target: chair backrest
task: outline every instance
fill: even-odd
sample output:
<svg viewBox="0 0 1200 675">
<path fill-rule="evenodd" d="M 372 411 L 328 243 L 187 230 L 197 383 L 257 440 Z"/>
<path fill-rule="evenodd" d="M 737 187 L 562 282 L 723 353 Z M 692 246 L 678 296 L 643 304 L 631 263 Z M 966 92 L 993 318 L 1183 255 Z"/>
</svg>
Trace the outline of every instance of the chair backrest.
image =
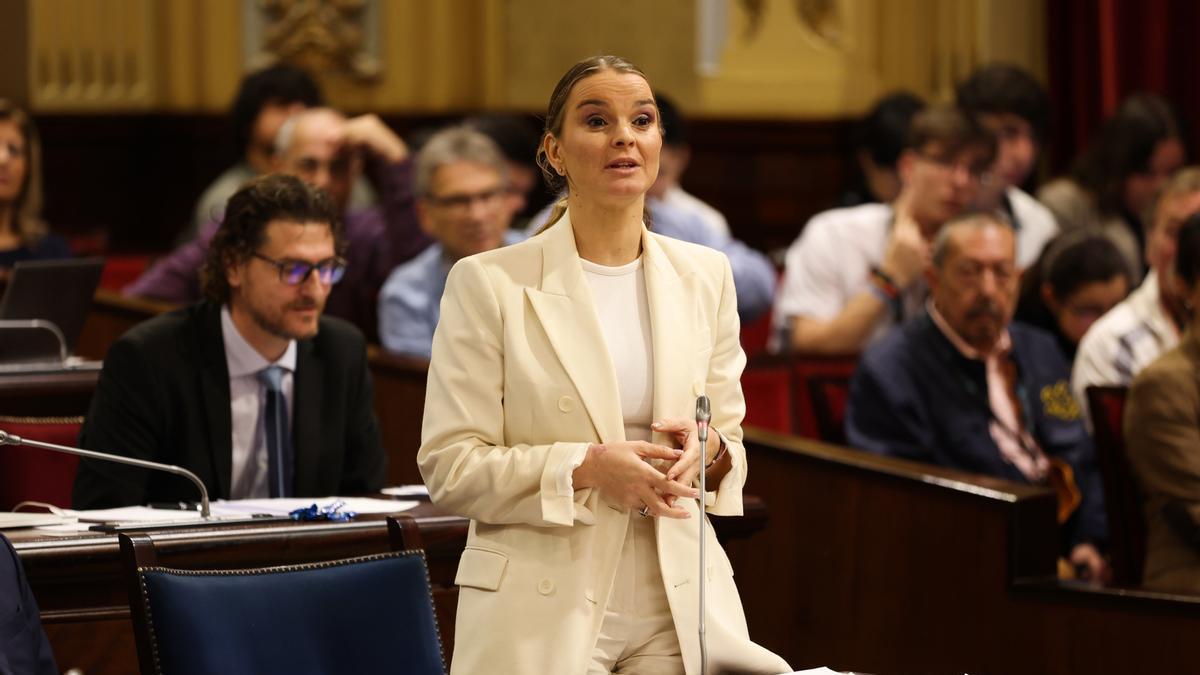
<svg viewBox="0 0 1200 675">
<path fill-rule="evenodd" d="M 71 506 L 71 494 L 79 458 L 68 454 L 20 446 L 0 446 L 0 511 L 10 511 L 16 505 L 24 501 L 38 501 L 66 508 Z M 76 446 L 83 417 L 10 417 L 0 416 L 0 429 L 28 439 L 69 446 Z"/>
<path fill-rule="evenodd" d="M 130 582 L 130 601 L 142 673 L 197 675 L 208 673 L 258 675 L 401 672 L 419 674 L 445 674 L 445 668 L 424 555 L 421 551 L 401 551 L 326 562 L 237 570 L 183 570 L 160 567 L 151 537 L 121 535 L 121 548 Z"/>
<path fill-rule="evenodd" d="M 815 381 L 827 383 L 845 382 L 847 391 L 849 382 L 857 366 L 858 359 L 857 355 L 833 356 L 816 356 L 796 355 L 790 358 L 793 387 L 793 430 L 795 434 L 809 438 L 826 439 L 827 433 L 835 435 L 826 428 L 833 428 L 828 414 L 838 413 L 840 419 L 844 417 L 845 402 L 838 411 L 831 405 L 835 402 L 827 397 L 822 404 L 827 406 L 827 410 L 820 410 L 814 392 L 819 389 L 825 394 L 824 387 L 817 387 L 809 383 Z M 841 426 L 839 421 L 836 426 L 839 430 Z"/>
<path fill-rule="evenodd" d="M 742 374 L 741 383 L 746 405 L 745 424 L 783 433 L 792 433 L 792 391 L 790 373 L 785 365 L 777 364 L 758 365 L 751 363 Z"/>
<path fill-rule="evenodd" d="M 850 374 L 823 374 L 807 377 L 807 383 L 814 413 L 818 440 L 839 445 L 846 445 L 844 423 L 850 392 Z"/>
<path fill-rule="evenodd" d="M 1088 387 L 1086 393 L 1093 429 L 1093 436 L 1104 487 L 1114 586 L 1136 586 L 1141 584 L 1146 550 L 1146 527 L 1144 518 L 1142 494 L 1132 474 L 1127 456 L 1123 432 L 1123 414 L 1127 391 L 1127 387 Z"/>
</svg>

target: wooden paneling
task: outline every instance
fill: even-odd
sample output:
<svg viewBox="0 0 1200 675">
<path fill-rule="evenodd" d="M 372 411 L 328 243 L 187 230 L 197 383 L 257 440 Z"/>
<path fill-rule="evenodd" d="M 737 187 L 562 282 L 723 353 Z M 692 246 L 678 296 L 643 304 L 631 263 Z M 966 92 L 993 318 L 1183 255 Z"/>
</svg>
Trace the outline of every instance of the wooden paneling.
<svg viewBox="0 0 1200 675">
<path fill-rule="evenodd" d="M 129 115 L 38 115 L 44 149 L 45 216 L 54 228 L 66 234 L 100 233 L 115 252 L 167 251 L 183 224 L 190 219 L 195 199 L 213 178 L 235 160 L 227 119 L 218 115 L 138 114 Z M 700 118 L 690 122 L 693 151 L 692 165 L 682 181 L 687 189 L 727 214 L 734 234 L 761 251 L 788 246 L 810 216 L 834 205 L 851 171 L 847 159 L 850 124 L 844 121 L 726 120 Z M 415 129 L 447 123 L 452 116 L 386 116 L 385 120 L 403 136 Z"/>
<path fill-rule="evenodd" d="M 1194 635 L 1200 628 L 1200 598 L 1103 589 L 1058 582 L 1053 575 L 1059 548 L 1052 491 L 1011 483 L 754 430 L 746 430 L 749 473 L 746 491 L 761 496 L 772 516 L 766 529 L 750 538 L 727 544 L 753 637 L 800 668 L 826 665 L 836 669 L 880 673 L 1035 673 L 1039 674 L 1193 672 Z"/>
</svg>

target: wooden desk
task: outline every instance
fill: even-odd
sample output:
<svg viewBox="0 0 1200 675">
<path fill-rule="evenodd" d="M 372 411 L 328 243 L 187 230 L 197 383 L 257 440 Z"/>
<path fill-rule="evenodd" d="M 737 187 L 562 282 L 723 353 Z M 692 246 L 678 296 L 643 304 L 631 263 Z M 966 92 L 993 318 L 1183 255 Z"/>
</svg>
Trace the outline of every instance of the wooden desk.
<svg viewBox="0 0 1200 675">
<path fill-rule="evenodd" d="M 796 669 L 819 665 L 876 673 L 1098 673 L 1195 672 L 1195 636 L 1200 633 L 1200 598 L 1093 588 L 1057 582 L 1054 575 L 1058 545 L 1054 497 L 1049 490 L 974 476 L 762 431 L 748 430 L 749 473 L 747 490 L 762 497 L 772 516 L 766 528 L 751 537 L 727 543 L 753 638 L 784 656 Z"/>
<path fill-rule="evenodd" d="M 17 531 L 7 533 L 20 557 L 39 604 L 43 621 L 61 669 L 80 667 L 89 675 L 137 673 L 137 661 L 129 615 L 127 594 L 116 535 L 83 534 L 62 538 Z M 183 568 L 237 568 L 336 559 L 389 551 L 386 523 L 381 517 L 346 523 L 277 523 L 261 526 L 182 531 L 156 535 L 162 565 Z M 438 617 L 448 656 L 452 646 L 457 594 L 452 580 L 466 539 L 467 520 L 443 514 L 426 502 L 408 512 L 417 518 L 426 551 Z"/>
<path fill-rule="evenodd" d="M 63 371 L 28 374 L 6 373 L 0 375 L 0 416 L 19 417 L 60 417 L 85 415 L 99 375 L 99 370 L 61 370 Z"/>
<path fill-rule="evenodd" d="M 95 294 L 91 310 L 87 317 L 75 350 L 77 354 L 86 358 L 101 360 L 105 357 L 109 347 L 125 332 L 136 324 L 177 307 L 171 303 L 145 299 L 125 297 L 116 292 L 100 289 Z"/>
<path fill-rule="evenodd" d="M 128 599 L 116 535 L 86 533 L 64 537 L 52 537 L 21 530 L 6 532 L 23 562 L 60 668 L 80 667 L 89 675 L 124 675 L 137 672 L 137 660 L 128 608 Z M 352 523 L 275 523 L 259 526 L 182 531 L 155 535 L 161 564 L 170 568 L 225 569 L 337 559 L 388 551 L 389 547 L 386 524 L 382 517 L 368 517 Z M 426 552 L 441 635 L 449 660 L 453 647 L 457 592 L 453 581 L 466 538 L 468 520 L 446 515 L 427 502 L 407 512 L 417 519 Z M 753 535 L 767 524 L 767 512 L 761 500 L 746 496 L 746 515 L 740 518 L 712 518 L 719 538 L 724 542 Z"/>
</svg>

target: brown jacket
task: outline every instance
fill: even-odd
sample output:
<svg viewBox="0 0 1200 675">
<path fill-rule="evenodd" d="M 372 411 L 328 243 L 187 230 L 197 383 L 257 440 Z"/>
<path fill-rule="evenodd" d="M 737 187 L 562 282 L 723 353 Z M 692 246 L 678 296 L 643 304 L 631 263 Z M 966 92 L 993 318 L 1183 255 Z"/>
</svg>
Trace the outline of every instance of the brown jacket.
<svg viewBox="0 0 1200 675">
<path fill-rule="evenodd" d="M 1189 331 L 1177 347 L 1165 353 L 1139 374 L 1132 383 L 1125 410 L 1124 425 L 1128 455 L 1135 477 L 1145 494 L 1144 509 L 1147 525 L 1147 555 L 1144 578 L 1145 586 L 1160 590 L 1200 593 L 1200 336 Z"/>
</svg>

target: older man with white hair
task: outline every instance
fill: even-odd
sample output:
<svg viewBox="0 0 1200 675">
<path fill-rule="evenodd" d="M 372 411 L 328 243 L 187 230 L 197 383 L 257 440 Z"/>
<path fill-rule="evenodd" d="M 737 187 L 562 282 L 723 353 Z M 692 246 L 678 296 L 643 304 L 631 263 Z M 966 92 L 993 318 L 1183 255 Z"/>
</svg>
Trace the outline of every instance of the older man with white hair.
<svg viewBox="0 0 1200 675">
<path fill-rule="evenodd" d="M 1099 551 L 1108 536 L 1102 489 L 1091 443 L 1068 385 L 1069 367 L 1050 334 L 1012 321 L 1019 281 L 1014 230 L 1003 216 L 980 213 L 950 221 L 942 227 L 933 244 L 933 263 L 925 274 L 931 293 L 924 312 L 867 349 L 854 377 L 846 419 L 848 444 L 873 453 L 917 460 L 1014 481 L 1051 486 L 1059 496 L 1058 514 L 1069 559 L 1088 578 L 1103 579 L 1108 569 Z"/>
</svg>

